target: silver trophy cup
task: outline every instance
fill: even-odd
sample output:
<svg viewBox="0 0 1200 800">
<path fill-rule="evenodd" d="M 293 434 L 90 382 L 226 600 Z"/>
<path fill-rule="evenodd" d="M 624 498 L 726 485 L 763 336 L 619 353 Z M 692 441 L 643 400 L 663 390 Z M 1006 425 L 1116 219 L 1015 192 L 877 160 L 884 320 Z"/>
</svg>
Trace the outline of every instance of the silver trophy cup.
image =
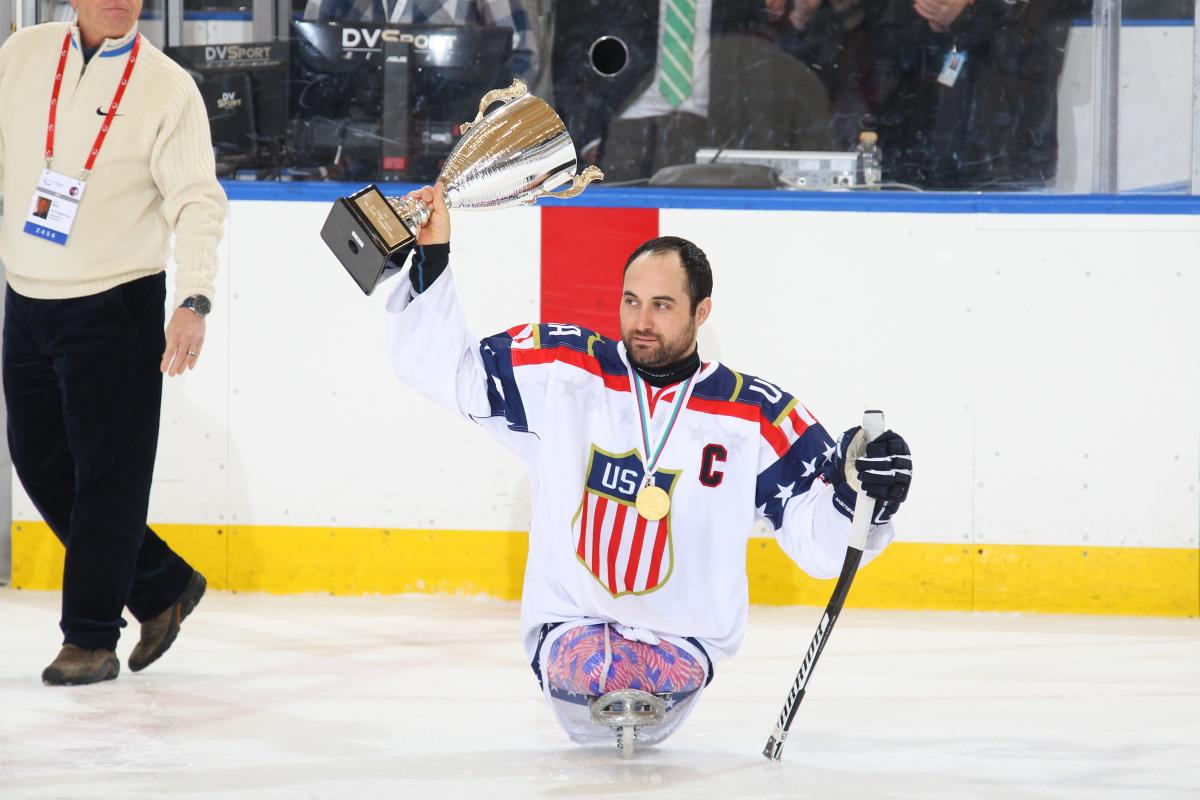
<svg viewBox="0 0 1200 800">
<path fill-rule="evenodd" d="M 490 91 L 481 100 L 476 120 L 461 125 L 464 135 L 452 150 L 437 181 L 442 185 L 448 208 L 502 208 L 533 203 L 540 197 L 570 198 L 580 194 L 591 181 L 604 178 L 601 170 L 591 165 L 577 175 L 576 149 L 561 119 L 546 102 L 528 93 L 525 84 L 517 78 L 509 88 Z M 385 197 L 375 184 L 336 201 L 321 231 L 322 238 L 365 293 L 370 295 L 380 283 L 399 269 L 407 252 L 415 243 L 417 230 L 429 220 L 430 209 L 424 202 L 412 197 Z"/>
</svg>

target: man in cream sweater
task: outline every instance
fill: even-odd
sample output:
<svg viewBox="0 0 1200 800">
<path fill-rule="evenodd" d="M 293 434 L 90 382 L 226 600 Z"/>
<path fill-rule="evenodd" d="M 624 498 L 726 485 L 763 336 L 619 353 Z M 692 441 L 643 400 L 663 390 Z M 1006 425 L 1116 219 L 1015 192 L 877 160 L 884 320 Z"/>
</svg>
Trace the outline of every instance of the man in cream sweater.
<svg viewBox="0 0 1200 800">
<path fill-rule="evenodd" d="M 76 23 L 49 23 L 17 31 L 0 49 L 0 173 L 5 203 L 0 249 L 8 283 L 3 334 L 3 374 L 12 462 L 27 493 L 66 549 L 61 622 L 65 646 L 42 675 L 46 684 L 84 684 L 115 678 L 120 668 L 115 652 L 125 606 L 141 624 L 141 635 L 127 662 L 134 672 L 148 666 L 172 645 L 182 621 L 203 595 L 206 581 L 145 525 L 157 443 L 163 374 L 180 375 L 200 360 L 225 212 L 225 195 L 217 182 L 206 113 L 194 81 L 136 31 L 143 0 L 74 0 Z M 164 333 L 165 274 L 172 232 L 177 270 L 171 316 Z"/>
</svg>

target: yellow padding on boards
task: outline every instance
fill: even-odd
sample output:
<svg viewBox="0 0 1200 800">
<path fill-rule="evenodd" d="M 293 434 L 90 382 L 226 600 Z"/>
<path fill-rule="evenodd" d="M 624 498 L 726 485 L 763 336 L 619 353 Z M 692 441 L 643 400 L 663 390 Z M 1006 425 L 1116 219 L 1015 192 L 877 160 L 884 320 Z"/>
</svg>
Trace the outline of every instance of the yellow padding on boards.
<svg viewBox="0 0 1200 800">
<path fill-rule="evenodd" d="M 903 609 L 1009 611 L 1194 617 L 1200 615 L 1200 554 L 1195 549 L 935 544 L 898 542 L 859 574 L 849 596 L 848 606 Z M 240 526 L 154 525 L 156 532 L 205 575 L 213 589 L 278 593 L 325 592 L 345 594 L 417 592 L 483 594 L 503 599 L 519 599 L 528 542 L 525 532 L 405 530 Z M 834 582 L 813 580 L 798 570 L 771 538 L 750 540 L 747 565 L 751 603 L 771 605 L 825 605 Z M 19 522 L 13 524 L 13 586 L 26 589 L 58 589 L 61 585 L 63 549 L 43 523 Z"/>
<path fill-rule="evenodd" d="M 64 549 L 45 523 L 19 521 L 12 524 L 12 586 L 23 589 L 61 589 L 64 557 Z M 228 552 L 227 529 L 223 526 L 169 525 L 154 524 L 153 528 L 171 547 L 204 575 L 210 588 L 225 590 L 233 588 L 228 581 Z"/>
<path fill-rule="evenodd" d="M 394 593 L 410 592 L 483 594 L 505 599 L 520 598 L 528 536 L 523 532 L 358 529 L 256 526 L 153 525 L 153 529 L 174 549 L 205 576 L 211 588 L 276 593 L 330 592 L 335 594 Z M 28 589 L 61 589 L 64 549 L 43 522 L 18 522 L 13 524 L 13 586 Z"/>
</svg>

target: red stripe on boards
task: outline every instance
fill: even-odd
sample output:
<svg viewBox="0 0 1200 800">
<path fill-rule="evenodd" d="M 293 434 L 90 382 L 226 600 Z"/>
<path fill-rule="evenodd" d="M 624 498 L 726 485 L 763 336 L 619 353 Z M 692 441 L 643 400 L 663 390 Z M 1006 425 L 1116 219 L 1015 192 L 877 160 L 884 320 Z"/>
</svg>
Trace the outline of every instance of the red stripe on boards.
<svg viewBox="0 0 1200 800">
<path fill-rule="evenodd" d="M 625 260 L 638 245 L 659 235 L 659 209 L 594 208 L 563 206 L 543 206 L 541 210 L 541 321 L 570 323 L 594 330 L 609 338 L 619 338 L 619 301 Z"/>
</svg>

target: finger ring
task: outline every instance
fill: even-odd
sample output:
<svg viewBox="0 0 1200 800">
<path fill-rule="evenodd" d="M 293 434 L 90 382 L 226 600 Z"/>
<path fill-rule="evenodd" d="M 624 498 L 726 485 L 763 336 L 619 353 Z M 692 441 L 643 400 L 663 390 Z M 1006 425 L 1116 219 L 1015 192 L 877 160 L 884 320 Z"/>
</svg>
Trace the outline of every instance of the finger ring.
<svg viewBox="0 0 1200 800">
<path fill-rule="evenodd" d="M 196 352 L 188 350 L 186 354 L 189 356 L 194 357 L 197 355 Z"/>
</svg>

